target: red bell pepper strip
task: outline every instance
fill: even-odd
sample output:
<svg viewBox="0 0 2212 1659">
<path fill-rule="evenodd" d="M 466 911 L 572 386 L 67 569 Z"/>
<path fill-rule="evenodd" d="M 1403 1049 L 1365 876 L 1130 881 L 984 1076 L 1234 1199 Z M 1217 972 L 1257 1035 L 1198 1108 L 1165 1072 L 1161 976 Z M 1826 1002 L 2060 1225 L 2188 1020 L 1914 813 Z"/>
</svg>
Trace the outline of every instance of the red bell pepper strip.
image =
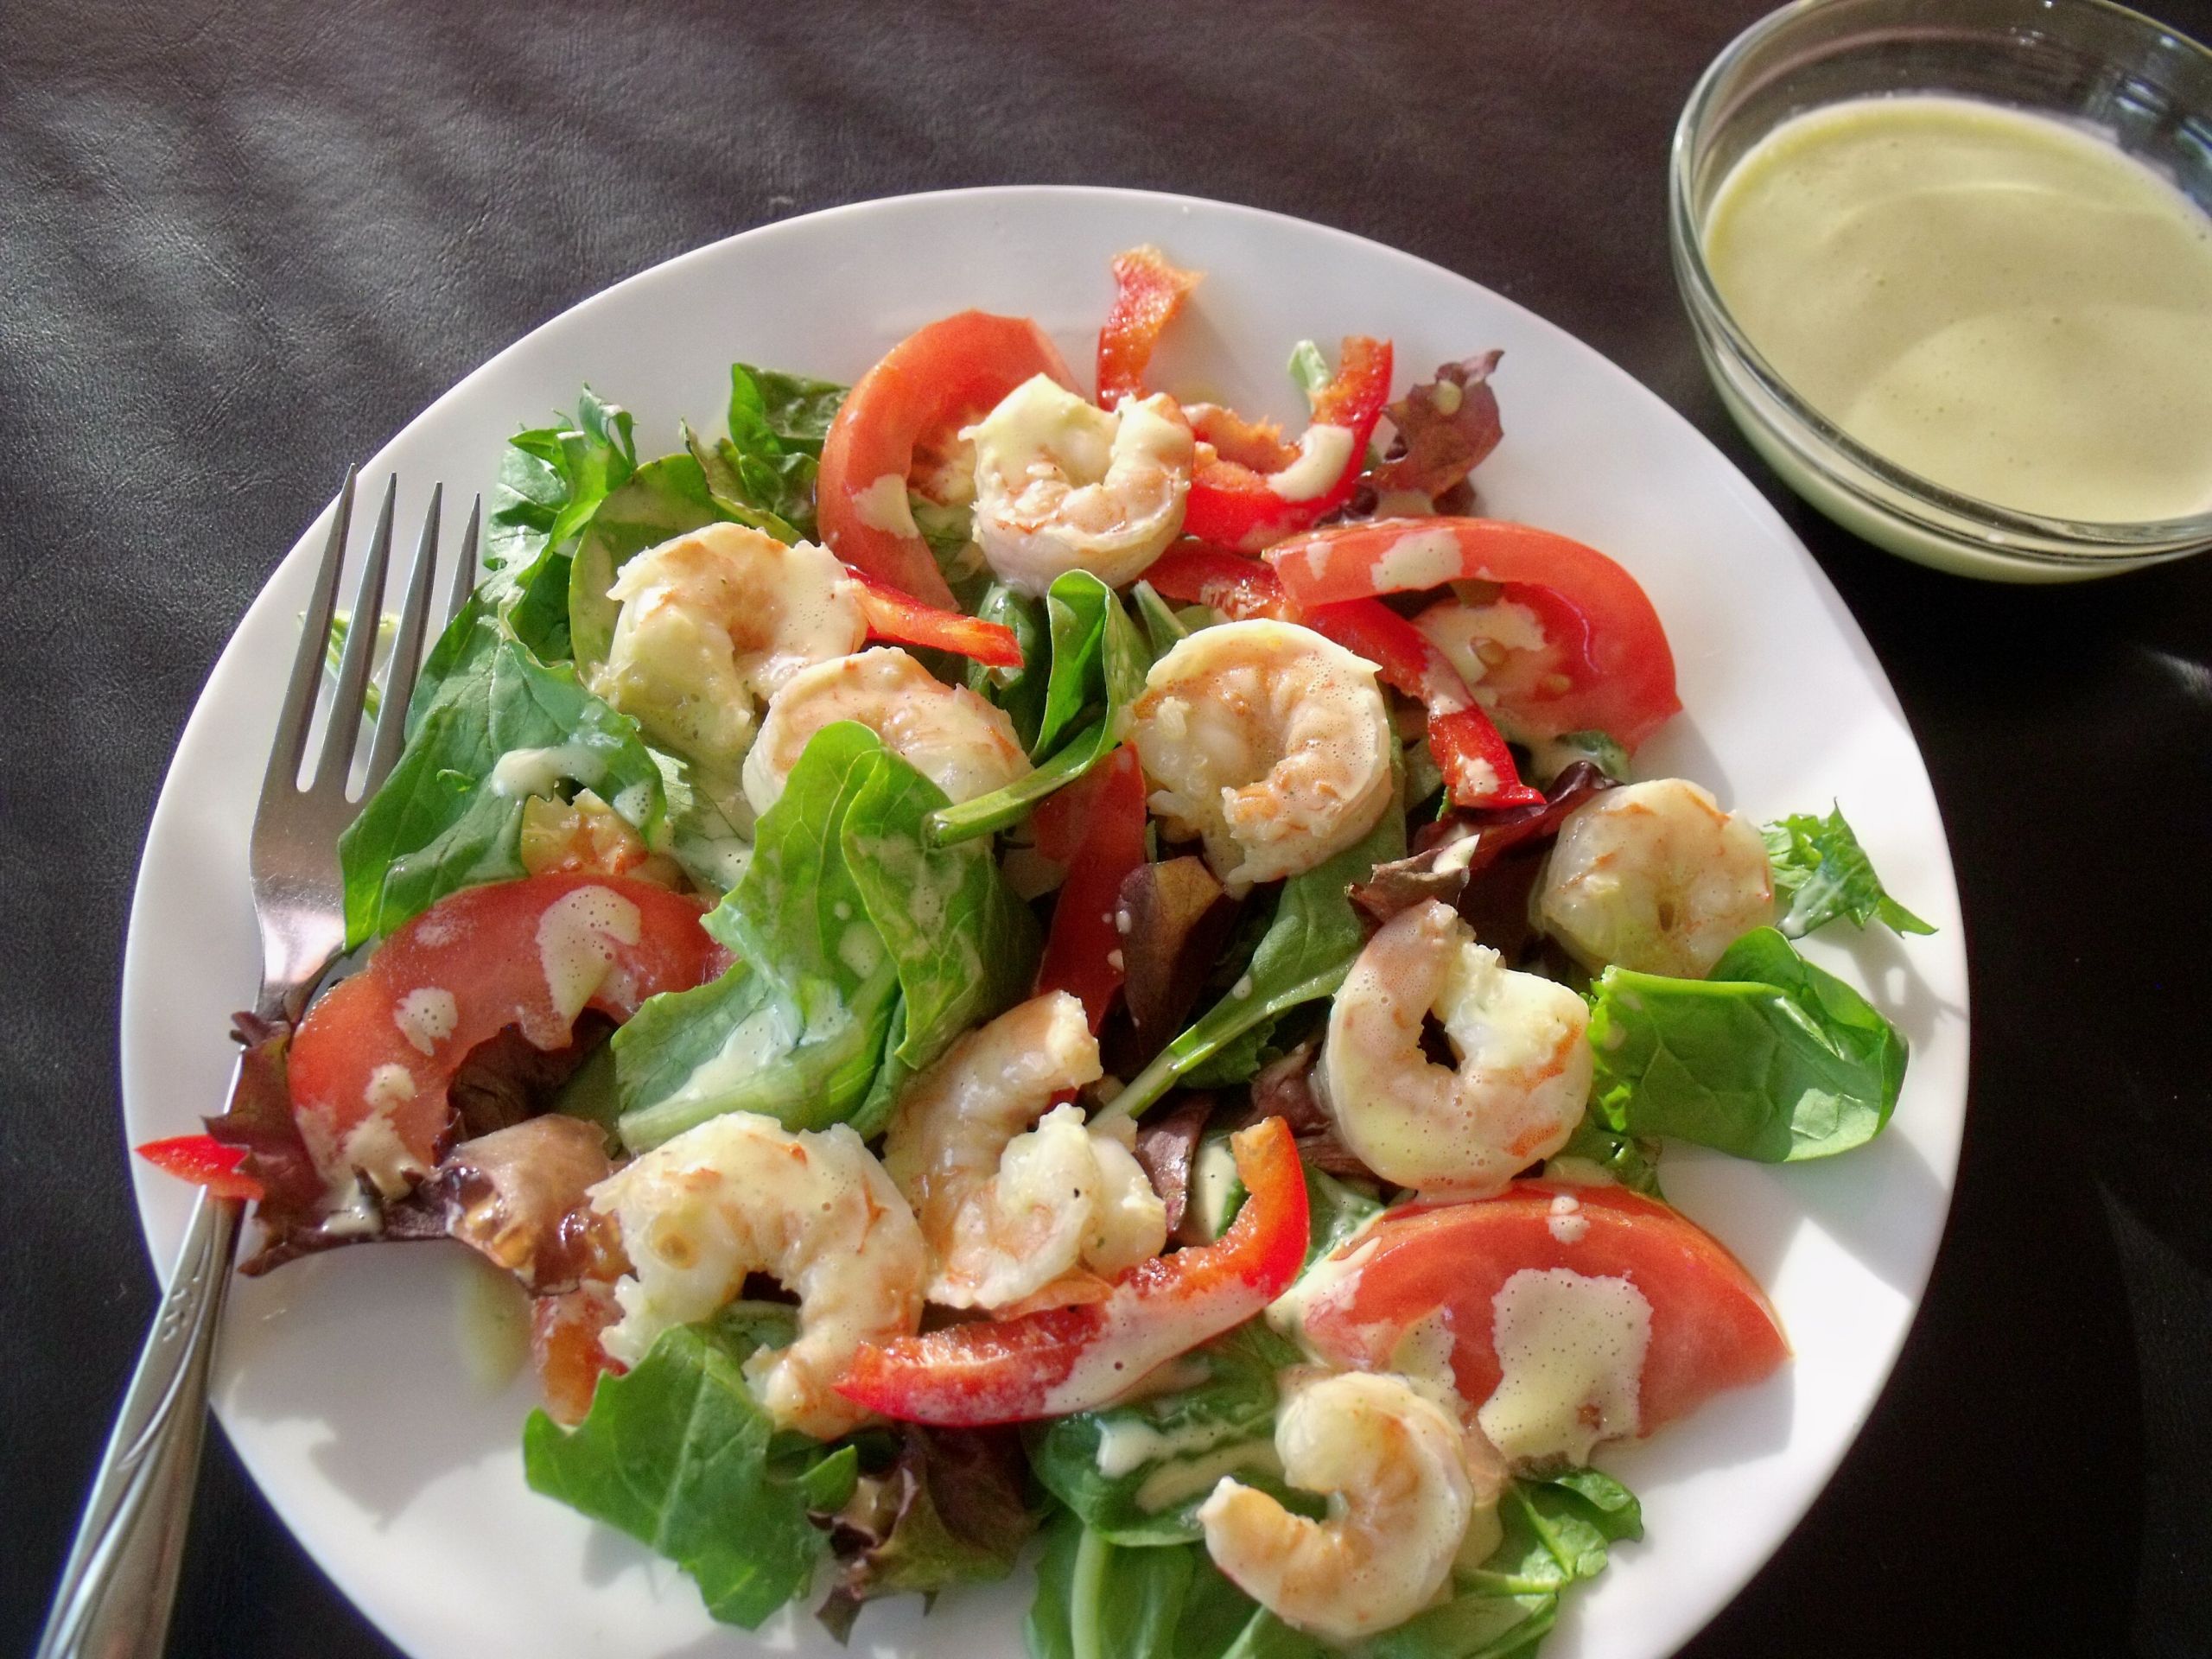
<svg viewBox="0 0 2212 1659">
<path fill-rule="evenodd" d="M 136 1148 L 137 1154 L 168 1174 L 207 1189 L 214 1197 L 257 1201 L 264 1196 L 261 1183 L 239 1167 L 248 1154 L 245 1147 L 217 1142 L 209 1134 L 190 1135 L 145 1143 Z"/>
<path fill-rule="evenodd" d="M 1471 695 L 1462 677 L 1440 649 L 1404 619 L 1372 598 L 1337 602 L 1300 613 L 1274 569 L 1260 562 L 1187 539 L 1171 547 L 1145 574 L 1158 593 L 1179 603 L 1202 602 L 1235 620 L 1264 617 L 1302 622 L 1376 665 L 1383 681 L 1428 709 L 1431 753 L 1445 776 L 1455 804 L 1469 807 L 1504 807 L 1539 804 L 1544 796 L 1521 781 L 1505 740 Z"/>
<path fill-rule="evenodd" d="M 1421 702 L 1428 710 L 1427 731 L 1432 756 L 1445 777 L 1453 802 L 1462 807 L 1497 808 L 1541 804 L 1545 796 L 1521 780 L 1505 739 L 1471 694 L 1462 677 L 1441 651 L 1408 620 L 1372 598 L 1322 606 L 1304 614 L 1304 624 L 1376 665 L 1382 679 L 1402 693 Z"/>
<path fill-rule="evenodd" d="M 1278 1116 L 1242 1130 L 1230 1141 L 1237 1172 L 1249 1195 L 1228 1230 L 1214 1243 L 1149 1259 L 1116 1278 L 1103 1300 L 996 1321 L 975 1321 L 860 1350 L 836 1389 L 849 1399 L 894 1419 L 944 1426 L 969 1427 L 1033 1421 L 1094 1408 L 1126 1392 L 1156 1367 L 1257 1315 L 1297 1277 L 1306 1254 L 1310 1223 L 1304 1179 L 1289 1127 Z"/>
<path fill-rule="evenodd" d="M 847 570 L 860 586 L 860 604 L 870 638 L 953 652 L 990 666 L 1020 669 L 1025 662 L 1014 633 L 1001 625 L 923 602 L 864 570 L 848 564 Z"/>
<path fill-rule="evenodd" d="M 1391 342 L 1356 336 L 1344 338 L 1338 377 L 1313 397 L 1313 420 L 1298 448 L 1301 458 L 1325 441 L 1327 429 L 1338 429 L 1350 436 L 1343 466 L 1335 476 L 1319 484 L 1302 480 L 1293 488 L 1284 467 L 1263 474 L 1216 450 L 1211 460 L 1202 460 L 1193 477 L 1186 504 L 1185 528 L 1193 537 L 1242 551 L 1256 551 L 1313 525 L 1350 499 L 1365 463 L 1370 438 L 1388 400 L 1392 366 Z"/>
<path fill-rule="evenodd" d="M 1509 598 L 1536 610 L 1548 638 L 1543 651 L 1519 652 L 1484 677 L 1484 687 L 1497 693 L 1492 712 L 1518 735 L 1537 741 L 1584 729 L 1603 729 L 1632 752 L 1681 707 L 1670 649 L 1655 607 L 1635 577 L 1605 554 L 1554 532 L 1504 521 L 1459 517 L 1352 523 L 1330 527 L 1268 550 L 1266 561 L 1275 569 L 1292 602 L 1307 609 L 1390 592 L 1423 590 L 1464 580 L 1504 585 Z"/>
<path fill-rule="evenodd" d="M 1125 744 L 1077 785 L 1046 799 L 1032 820 L 1045 819 L 1047 812 L 1080 814 L 1080 837 L 1068 859 L 1069 873 L 1059 893 L 1038 973 L 1036 994 L 1067 990 L 1082 1001 L 1092 1034 L 1097 1033 L 1125 980 L 1122 940 L 1115 918 L 1122 884 L 1145 860 L 1146 797 L 1142 773 L 1135 749 Z M 1065 824 L 1048 822 L 1037 828 L 1039 849 L 1050 855 L 1046 842 L 1066 845 Z M 1069 808 L 1060 805 L 1083 792 Z"/>
<path fill-rule="evenodd" d="M 1113 409 L 1122 397 L 1144 397 L 1144 375 L 1159 338 L 1200 279 L 1200 273 L 1183 271 L 1167 264 L 1160 249 L 1146 245 L 1118 255 L 1111 263 L 1116 295 L 1099 335 L 1097 351 L 1097 401 L 1103 408 Z"/>
</svg>

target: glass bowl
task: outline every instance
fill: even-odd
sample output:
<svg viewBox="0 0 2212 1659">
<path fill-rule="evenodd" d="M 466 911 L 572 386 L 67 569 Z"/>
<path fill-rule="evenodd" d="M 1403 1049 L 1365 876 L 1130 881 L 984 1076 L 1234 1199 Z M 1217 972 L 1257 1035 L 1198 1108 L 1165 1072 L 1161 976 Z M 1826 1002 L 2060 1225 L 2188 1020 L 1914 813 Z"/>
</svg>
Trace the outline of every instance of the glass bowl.
<svg viewBox="0 0 2212 1659">
<path fill-rule="evenodd" d="M 1758 22 L 1728 46 L 1699 79 L 1675 130 L 1669 170 L 1669 238 L 1675 270 L 1710 376 L 1732 418 L 1766 461 L 1814 507 L 1863 538 L 1915 561 L 1967 575 L 2023 583 L 2090 579 L 2187 556 L 2212 545 L 2212 508 L 2185 518 L 2125 523 L 2079 522 L 2012 510 L 1943 488 L 1858 443 L 1797 395 L 1739 329 L 1720 297 L 1702 256 L 1701 223 L 1716 192 L 1737 161 L 1781 123 L 1823 105 L 1874 95 L 1942 92 L 2090 124 L 2126 152 L 2165 174 L 2197 205 L 2212 210 L 2212 51 L 2143 16 L 2103 0 L 1799 0 Z"/>
</svg>

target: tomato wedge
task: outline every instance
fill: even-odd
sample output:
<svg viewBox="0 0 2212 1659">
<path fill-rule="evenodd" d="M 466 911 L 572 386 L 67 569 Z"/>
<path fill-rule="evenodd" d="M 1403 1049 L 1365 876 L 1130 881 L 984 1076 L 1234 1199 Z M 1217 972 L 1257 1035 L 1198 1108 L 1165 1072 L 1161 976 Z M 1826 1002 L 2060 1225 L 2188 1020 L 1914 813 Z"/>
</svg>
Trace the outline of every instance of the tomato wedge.
<svg viewBox="0 0 2212 1659">
<path fill-rule="evenodd" d="M 848 564 L 925 603 L 949 611 L 957 607 L 927 544 L 914 525 L 905 491 L 919 452 L 950 445 L 960 428 L 983 416 L 1016 386 L 1041 372 L 1073 391 L 1071 372 L 1044 332 L 1032 320 L 969 310 L 925 326 L 891 350 L 853 387 L 826 434 L 817 478 L 817 518 L 826 545 Z"/>
<path fill-rule="evenodd" d="M 1048 798 L 1037 814 L 1084 791 L 1071 810 L 1084 819 L 1058 896 L 1037 976 L 1036 995 L 1065 989 L 1082 1001 L 1090 1030 L 1096 1035 L 1124 982 L 1122 942 L 1115 918 L 1122 886 L 1128 875 L 1146 861 L 1145 835 L 1147 811 L 1143 776 L 1134 747 L 1124 743 L 1108 760 L 1072 787 Z M 1048 841 L 1065 845 L 1065 827 L 1055 822 L 1038 830 L 1040 851 Z"/>
<path fill-rule="evenodd" d="M 1238 1174 L 1250 1195 L 1218 1242 L 1150 1259 L 1118 1277 L 1102 1300 L 993 1321 L 976 1321 L 861 1350 L 837 1389 L 844 1396 L 889 1417 L 934 1425 L 966 1427 L 1026 1421 L 1090 1409 L 1112 1400 L 1166 1362 L 1258 1314 L 1297 1276 L 1306 1252 L 1309 1217 L 1303 1175 L 1288 1125 L 1278 1116 L 1242 1130 L 1230 1141 Z"/>
<path fill-rule="evenodd" d="M 293 1112 L 305 1141 L 327 1178 L 363 1167 L 387 1193 L 435 1164 L 451 1116 L 447 1088 L 469 1052 L 511 1025 L 542 1051 L 566 1046 L 576 1017 L 587 1007 L 626 1020 L 648 996 L 701 985 L 727 966 L 728 953 L 700 927 L 701 901 L 631 879 L 563 872 L 471 887 L 449 896 L 388 937 L 359 973 L 340 983 L 312 1007 L 291 1039 L 288 1071 Z"/>
<path fill-rule="evenodd" d="M 1313 422 L 1294 454 L 1262 472 L 1228 451 L 1250 448 L 1257 429 L 1239 420 L 1216 431 L 1198 406 L 1188 410 L 1195 430 L 1216 452 L 1194 474 L 1186 504 L 1184 528 L 1194 537 L 1243 551 L 1256 551 L 1316 524 L 1350 499 L 1365 463 L 1369 441 L 1388 401 L 1393 360 L 1391 342 L 1356 336 L 1344 339 L 1338 376 L 1313 397 Z"/>
<path fill-rule="evenodd" d="M 145 1143 L 135 1148 L 138 1155 L 171 1176 L 203 1187 L 215 1197 L 257 1201 L 264 1196 L 261 1182 L 239 1167 L 248 1154 L 246 1147 L 218 1142 L 212 1135 L 200 1133 Z"/>
<path fill-rule="evenodd" d="M 1494 1300 L 1508 1279 L 1522 1269 L 1566 1269 L 1587 1277 L 1626 1277 L 1650 1306 L 1650 1335 L 1637 1386 L 1642 1435 L 1690 1413 L 1716 1393 L 1759 1382 L 1789 1358 L 1788 1344 L 1764 1292 L 1724 1246 L 1669 1206 L 1623 1188 L 1523 1180 L 1495 1198 L 1452 1205 L 1409 1207 L 1387 1214 L 1335 1259 L 1367 1255 L 1343 1280 L 1316 1295 L 1306 1313 L 1306 1336 L 1338 1364 L 1389 1370 L 1402 1341 L 1440 1310 L 1454 1342 L 1450 1360 L 1461 1395 L 1478 1407 L 1497 1388 L 1503 1372 L 1492 1338 Z M 1553 1202 L 1565 1195 L 1576 1202 L 1567 1217 L 1554 1212 Z"/>
<path fill-rule="evenodd" d="M 1420 518 L 1336 525 L 1269 549 L 1266 554 L 1294 603 L 1310 608 L 1393 592 L 1425 590 L 1458 581 L 1492 582 L 1536 613 L 1547 639 L 1541 650 L 1512 652 L 1481 681 L 1497 697 L 1491 712 L 1513 736 L 1537 741 L 1579 730 L 1602 729 L 1632 751 L 1681 708 L 1670 648 L 1650 599 L 1626 569 L 1598 550 L 1555 533 L 1505 521 L 1471 518 Z"/>
<path fill-rule="evenodd" d="M 1200 279 L 1199 273 L 1183 271 L 1169 264 L 1159 248 L 1145 245 L 1116 256 L 1111 264 L 1116 295 L 1099 334 L 1097 351 L 1097 402 L 1110 410 L 1124 397 L 1144 397 L 1144 376 L 1160 335 L 1173 320 Z"/>
</svg>

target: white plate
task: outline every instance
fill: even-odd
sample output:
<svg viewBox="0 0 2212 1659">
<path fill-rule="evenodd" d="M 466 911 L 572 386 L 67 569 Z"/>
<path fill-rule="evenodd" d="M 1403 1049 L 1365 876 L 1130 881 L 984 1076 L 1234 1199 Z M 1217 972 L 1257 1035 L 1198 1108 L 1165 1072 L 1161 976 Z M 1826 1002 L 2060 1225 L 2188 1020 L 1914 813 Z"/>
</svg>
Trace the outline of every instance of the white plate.
<svg viewBox="0 0 2212 1659">
<path fill-rule="evenodd" d="M 1808 951 L 1865 987 L 1910 1037 L 1912 1065 L 1893 1127 L 1873 1147 L 1825 1165 L 1779 1169 L 1676 1152 L 1665 1168 L 1669 1195 L 1734 1249 L 1770 1290 L 1797 1351 L 1792 1367 L 1657 1438 L 1604 1458 L 1643 1498 L 1649 1536 L 1569 1605 L 1548 1653 L 1635 1659 L 1671 1652 L 1721 1607 L 1770 1555 L 1818 1492 L 1875 1401 L 1916 1308 L 1945 1217 L 1963 1117 L 1967 1058 L 1964 945 L 1947 845 L 1922 760 L 1877 660 L 1828 582 L 1764 499 L 1684 420 L 1589 348 L 1498 296 L 1447 271 L 1355 237 L 1238 207 L 1129 192 L 1016 188 L 874 201 L 766 226 L 667 263 L 586 302 L 501 353 L 416 417 L 364 470 L 372 489 L 391 468 L 405 481 L 399 522 L 415 523 L 434 479 L 462 493 L 490 486 L 506 435 L 572 403 L 582 382 L 637 411 L 641 454 L 674 448 L 677 418 L 717 422 L 733 358 L 849 381 L 912 327 L 965 306 L 1036 315 L 1076 365 L 1089 365 L 1116 251 L 1145 241 L 1208 273 L 1195 308 L 1161 353 L 1160 383 L 1293 417 L 1285 357 L 1297 339 L 1390 335 L 1404 376 L 1493 346 L 1506 351 L 1497 382 L 1508 437 L 1478 476 L 1488 511 L 1543 524 L 1609 550 L 1643 582 L 1671 634 L 1687 711 L 1638 757 L 1642 772 L 1688 774 L 1759 820 L 1840 800 L 1892 887 L 1942 930 L 1932 940 L 1819 940 Z M 525 1489 L 518 1444 L 531 1385 L 472 1381 L 457 1311 L 470 1262 L 458 1245 L 340 1250 L 236 1286 L 215 1394 L 230 1438 L 277 1510 L 339 1586 L 416 1659 L 474 1659 L 488 1652 L 650 1659 L 833 1646 L 803 1613 L 753 1638 L 709 1624 L 687 1580 L 628 1541 Z M 132 1141 L 191 1130 L 226 1082 L 227 1014 L 249 999 L 258 963 L 245 868 L 252 803 L 325 515 L 308 530 L 230 640 L 186 730 L 152 823 L 130 931 L 121 1013 L 126 1123 Z M 950 1654 L 1017 1651 L 1027 1575 L 1012 1584 L 862 1614 L 857 1650 Z M 165 1269 L 181 1236 L 187 1190 L 141 1169 L 137 1193 L 150 1250 Z"/>
</svg>

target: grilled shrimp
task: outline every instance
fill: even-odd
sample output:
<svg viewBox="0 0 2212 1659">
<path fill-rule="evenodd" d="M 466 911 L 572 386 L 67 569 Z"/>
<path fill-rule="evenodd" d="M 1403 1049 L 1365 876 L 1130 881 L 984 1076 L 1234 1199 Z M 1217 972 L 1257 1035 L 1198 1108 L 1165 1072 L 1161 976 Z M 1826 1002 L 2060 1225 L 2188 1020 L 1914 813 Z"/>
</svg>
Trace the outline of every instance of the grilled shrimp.
<svg viewBox="0 0 2212 1659">
<path fill-rule="evenodd" d="M 859 650 L 868 634 L 857 586 L 830 552 L 806 542 L 789 547 L 753 529 L 727 523 L 706 526 L 639 553 L 624 566 L 608 593 L 621 607 L 607 661 L 590 673 L 591 690 L 639 723 L 651 738 L 717 774 L 732 777 L 757 731 L 757 702 L 769 698 L 802 668 Z"/>
<path fill-rule="evenodd" d="M 1592 972 L 1610 964 L 1652 974 L 1701 979 L 1737 938 L 1774 920 L 1772 871 L 1760 834 L 1749 822 L 1724 811 L 1707 791 L 1684 779 L 1665 778 L 1604 791 L 1566 817 L 1531 903 L 1535 922 Z"/>
<path fill-rule="evenodd" d="M 1333 999 L 1319 1075 L 1340 1138 L 1376 1173 L 1392 1183 L 1464 1197 L 1484 1196 L 1501 1190 L 1519 1170 L 1560 1148 L 1583 1116 L 1592 1077 L 1586 1004 L 1574 992 L 1546 978 L 1508 969 L 1450 906 L 1431 899 L 1399 913 L 1368 943 Z M 1424 1021 L 1432 1014 L 1440 1021 L 1459 1063 L 1454 1069 L 1434 1064 L 1421 1051 Z"/>
<path fill-rule="evenodd" d="M 1334 1642 L 1349 1643 L 1402 1623 L 1429 1604 L 1447 1580 L 1477 1506 L 1463 1429 L 1450 1413 L 1400 1376 L 1349 1372 L 1325 1377 L 1296 1389 L 1278 1412 L 1274 1444 L 1290 1485 L 1329 1496 L 1329 1516 L 1321 1522 L 1289 1513 L 1275 1498 L 1230 1478 L 1223 1478 L 1197 1512 L 1211 1558 L 1238 1587 L 1287 1623 Z"/>
<path fill-rule="evenodd" d="M 796 1134 L 758 1114 L 735 1112 L 711 1120 L 652 1149 L 591 1190 L 592 1209 L 615 1218 L 632 1272 L 614 1286 L 622 1318 L 601 1335 L 607 1354 L 635 1366 L 664 1329 L 706 1317 L 736 1296 L 751 1272 L 772 1274 L 798 1298 L 799 1335 L 786 1348 L 756 1351 L 744 1368 L 754 1393 L 776 1425 L 827 1440 L 850 1430 L 867 1415 L 833 1389 L 858 1347 L 912 1334 L 918 1325 L 928 1255 L 912 1212 L 873 1154 L 848 1125 Z"/>
<path fill-rule="evenodd" d="M 1388 714 L 1371 665 L 1308 628 L 1272 620 L 1250 620 L 1205 628 L 1179 641 L 1153 668 L 1132 712 L 1132 734 L 1152 790 L 1150 806 L 1173 836 L 1203 838 L 1207 862 L 1232 893 L 1313 868 L 1363 836 L 1389 805 L 1393 792 Z"/>
<path fill-rule="evenodd" d="M 1164 396 L 1122 399 L 1116 410 L 1104 410 L 1039 373 L 1014 389 L 982 421 L 960 434 L 974 444 L 975 535 L 993 571 L 1009 586 L 1040 596 L 1055 578 L 1071 569 L 1086 569 L 1116 588 L 1136 579 L 1180 531 L 1196 449 L 1190 427 L 1174 401 Z"/>
<path fill-rule="evenodd" d="M 972 691 L 938 680 L 903 649 L 879 647 L 817 664 L 794 675 L 774 697 L 743 768 L 744 791 L 755 811 L 764 813 L 776 802 L 811 736 L 829 724 L 848 721 L 866 726 L 957 804 L 1012 783 L 1031 770 L 1009 716 Z"/>
<path fill-rule="evenodd" d="M 884 1166 L 915 1210 L 933 1262 L 927 1297 L 943 1306 L 996 1309 L 1037 1300 L 1050 1286 L 1065 1300 L 1160 1252 L 1166 1242 L 1166 1209 L 1131 1151 L 1134 1125 L 1126 1120 L 1121 1135 L 1085 1128 L 1081 1109 L 1069 1103 L 1050 1108 L 1054 1096 L 1101 1077 L 1099 1052 L 1080 1001 L 1066 992 L 1055 992 L 1027 1001 L 965 1037 L 905 1090 L 886 1137 Z"/>
</svg>

